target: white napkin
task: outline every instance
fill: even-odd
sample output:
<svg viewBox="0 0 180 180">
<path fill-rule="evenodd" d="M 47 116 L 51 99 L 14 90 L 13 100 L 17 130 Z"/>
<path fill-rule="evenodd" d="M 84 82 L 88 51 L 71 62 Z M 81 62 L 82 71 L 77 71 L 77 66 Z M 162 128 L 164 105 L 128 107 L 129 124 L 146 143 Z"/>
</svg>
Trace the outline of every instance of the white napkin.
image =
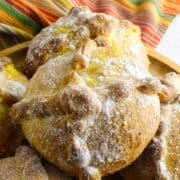
<svg viewBox="0 0 180 180">
<path fill-rule="evenodd" d="M 176 64 L 180 65 L 180 15 L 179 15 L 177 16 L 176 16 L 172 23 L 171 23 L 169 27 L 163 36 L 160 42 L 156 48 L 156 52 L 157 51 L 163 55 L 167 57 L 171 60 L 175 62 Z"/>
</svg>

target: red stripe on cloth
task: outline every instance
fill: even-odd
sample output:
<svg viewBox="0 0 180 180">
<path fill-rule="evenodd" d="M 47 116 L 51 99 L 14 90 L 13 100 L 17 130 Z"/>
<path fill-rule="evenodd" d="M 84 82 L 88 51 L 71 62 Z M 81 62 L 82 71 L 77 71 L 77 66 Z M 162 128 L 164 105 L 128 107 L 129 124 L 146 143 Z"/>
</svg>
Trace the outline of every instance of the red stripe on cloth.
<svg viewBox="0 0 180 180">
<path fill-rule="evenodd" d="M 142 36 L 142 40 L 146 46 L 154 48 L 156 47 L 156 44 L 149 40 L 149 38 L 143 37 Z"/>
<path fill-rule="evenodd" d="M 150 38 L 152 39 L 150 40 L 156 43 L 158 43 L 160 41 L 160 37 L 154 33 L 148 28 L 142 28 L 142 35 L 148 34 L 146 35 Z"/>
<path fill-rule="evenodd" d="M 56 21 L 59 17 L 58 15 L 52 14 L 47 11 L 43 9 L 39 8 L 39 12 L 40 10 L 43 15 L 44 13 L 44 17 L 45 15 L 48 20 L 50 24 Z"/>
</svg>

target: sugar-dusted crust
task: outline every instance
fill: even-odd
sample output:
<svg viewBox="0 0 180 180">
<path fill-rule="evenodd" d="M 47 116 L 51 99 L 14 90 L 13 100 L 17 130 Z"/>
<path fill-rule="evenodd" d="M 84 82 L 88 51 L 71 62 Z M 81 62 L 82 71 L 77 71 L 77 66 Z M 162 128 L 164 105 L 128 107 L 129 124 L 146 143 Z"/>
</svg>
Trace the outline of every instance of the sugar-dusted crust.
<svg viewBox="0 0 180 180">
<path fill-rule="evenodd" d="M 180 173 L 179 169 L 180 165 L 179 161 L 180 155 L 180 144 L 179 140 L 180 136 L 179 134 L 180 130 L 179 126 L 180 122 L 180 103 L 174 103 L 172 104 L 167 104 L 162 107 L 162 115 L 161 119 L 162 119 L 161 125 L 157 135 L 153 139 L 143 152 L 139 158 L 131 165 L 120 172 L 127 180 L 145 180 L 143 179 L 150 180 L 168 179 L 178 180 L 180 177 Z"/>
<path fill-rule="evenodd" d="M 163 79 L 161 79 L 161 91 L 159 92 L 159 96 L 161 103 L 170 103 L 175 101 L 178 97 L 179 95 L 180 97 L 180 74 L 176 74 L 175 72 L 169 72 L 171 73 L 167 73 Z"/>
<path fill-rule="evenodd" d="M 148 59 L 144 48 L 140 40 L 140 34 L 138 28 L 127 21 L 120 21 L 104 14 L 95 14 L 82 7 L 77 7 L 72 10 L 68 16 L 58 21 L 53 25 L 44 30 L 38 36 L 33 42 L 28 53 L 28 57 L 27 61 L 35 68 L 33 56 L 31 52 L 32 46 L 41 47 L 40 37 L 45 37 L 42 43 L 47 42 L 46 36 L 42 34 L 58 31 L 61 38 L 65 36 L 71 37 L 71 33 L 66 35 L 65 30 L 69 32 L 76 29 L 79 33 L 80 24 L 87 30 L 77 34 L 69 41 L 73 47 L 75 39 L 78 42 L 82 40 L 82 35 L 85 35 L 85 41 L 80 42 L 80 47 L 67 52 L 59 48 L 59 56 L 53 59 L 45 59 L 46 63 L 38 68 L 30 82 L 25 98 L 13 106 L 11 110 L 11 116 L 17 123 L 21 123 L 25 135 L 29 142 L 48 160 L 61 169 L 72 174 L 80 177 L 80 179 L 101 179 L 101 177 L 112 173 L 128 165 L 137 158 L 147 145 L 154 135 L 159 125 L 160 109 L 159 99 L 157 95 L 159 91 L 160 82 L 149 75 L 148 68 Z M 51 52 L 47 55 L 51 57 Z"/>
<path fill-rule="evenodd" d="M 26 146 L 21 146 L 17 148 L 15 156 L 2 159 L 0 159 L 0 176 L 1 180 L 17 180 L 21 179 L 34 180 L 48 180 L 48 176 L 46 172 L 41 163 L 40 158 L 39 158 L 34 150 Z"/>
<path fill-rule="evenodd" d="M 169 104 L 162 104 L 161 111 L 161 121 L 160 126 L 156 134 L 156 135 L 137 160 L 133 164 L 121 171 L 121 174 L 128 180 L 145 180 L 143 179 L 149 180 L 164 179 L 171 180 L 169 179 L 178 180 L 180 177 L 180 169 L 179 171 L 180 163 L 180 132 L 180 101 L 179 97 L 180 89 L 180 78 L 179 74 L 173 73 L 168 73 L 162 81 L 165 82 L 163 86 L 167 85 L 166 89 L 170 93 L 166 93 L 166 98 L 170 100 L 165 102 Z M 171 92 L 176 92 L 176 98 L 172 98 Z M 172 91 L 172 87 L 174 88 Z M 168 94 L 170 97 L 169 99 Z"/>
<path fill-rule="evenodd" d="M 0 102 L 11 103 L 19 100 L 24 96 L 28 82 L 27 78 L 21 73 L 17 71 L 12 62 L 10 58 L 6 57 L 2 57 L 1 59 L 0 57 Z"/>
<path fill-rule="evenodd" d="M 68 52 L 82 52 L 85 54 L 89 54 L 89 50 L 95 44 L 100 47 L 109 46 L 113 45 L 114 41 L 119 41 L 119 48 L 112 51 L 117 54 L 118 52 L 123 50 L 125 48 L 129 49 L 126 52 L 129 56 L 129 58 L 123 60 L 125 64 L 130 58 L 130 57 L 139 52 L 143 54 L 145 53 L 141 46 L 140 39 L 137 37 L 140 35 L 140 31 L 138 27 L 134 25 L 130 22 L 126 20 L 119 21 L 110 16 L 104 14 L 98 13 L 91 13 L 87 8 L 83 7 L 77 7 L 71 11 L 67 17 L 63 17 L 50 26 L 42 30 L 32 41 L 28 49 L 27 55 L 24 66 L 24 71 L 28 76 L 32 76 L 39 66 L 51 59 L 64 54 Z M 134 61 L 139 63 L 143 60 L 142 68 L 148 64 L 147 57 L 144 55 L 139 55 L 138 59 L 134 59 Z M 129 71 L 134 71 L 135 64 L 133 64 L 129 67 Z M 136 38 L 137 44 L 135 44 L 130 42 L 135 40 Z M 122 60 L 124 57 L 125 51 L 122 55 Z M 136 36 L 132 36 L 132 40 L 131 37 L 132 34 L 136 34 Z M 126 36 L 128 36 L 129 41 L 127 41 Z"/>
<path fill-rule="evenodd" d="M 0 157 L 4 157 L 12 153 L 14 153 L 15 150 L 19 145 L 22 138 L 23 137 L 21 127 L 18 125 L 14 125 L 11 120 L 11 119 L 8 114 L 9 114 L 9 110 L 10 106 L 18 100 L 19 100 L 24 96 L 26 89 L 26 88 L 28 81 L 26 77 L 22 74 L 16 70 L 10 58 L 4 57 L 0 59 Z"/>
</svg>

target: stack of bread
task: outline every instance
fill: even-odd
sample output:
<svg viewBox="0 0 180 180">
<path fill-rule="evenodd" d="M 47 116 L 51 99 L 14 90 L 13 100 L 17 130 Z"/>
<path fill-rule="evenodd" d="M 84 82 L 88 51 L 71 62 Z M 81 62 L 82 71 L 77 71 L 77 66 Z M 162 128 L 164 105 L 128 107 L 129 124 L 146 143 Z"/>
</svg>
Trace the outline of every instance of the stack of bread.
<svg viewBox="0 0 180 180">
<path fill-rule="evenodd" d="M 12 128 L 6 130 L 7 134 L 13 134 L 12 127 L 19 130 L 12 137 L 4 139 L 5 135 L 0 133 L 0 145 L 5 143 L 5 147 L 14 144 L 11 148 L 3 148 L 2 156 L 7 158 L 0 159 L 0 176 L 2 180 L 9 179 L 31 179 L 36 180 L 57 179 L 72 179 L 77 176 L 80 180 L 119 179 L 176 179 L 180 179 L 179 166 L 179 126 L 180 112 L 179 108 L 180 78 L 179 74 L 171 73 L 160 79 L 152 76 L 148 71 L 149 62 L 145 48 L 140 39 L 141 32 L 138 27 L 126 20 L 119 20 L 107 15 L 99 13 L 93 13 L 85 7 L 76 7 L 71 10 L 67 16 L 60 19 L 50 26 L 42 30 L 32 41 L 28 49 L 27 56 L 24 62 L 23 69 L 24 75 L 18 72 L 10 62 L 12 68 L 8 70 L 9 63 L 6 57 L 1 62 L 5 62 L 0 71 L 3 81 L 0 85 L 2 113 L 0 110 L 0 120 L 3 122 L 1 128 L 5 128 L 3 124 L 7 119 Z M 10 153 L 14 157 L 7 157 Z M 8 107 L 5 112 L 4 106 Z"/>
</svg>

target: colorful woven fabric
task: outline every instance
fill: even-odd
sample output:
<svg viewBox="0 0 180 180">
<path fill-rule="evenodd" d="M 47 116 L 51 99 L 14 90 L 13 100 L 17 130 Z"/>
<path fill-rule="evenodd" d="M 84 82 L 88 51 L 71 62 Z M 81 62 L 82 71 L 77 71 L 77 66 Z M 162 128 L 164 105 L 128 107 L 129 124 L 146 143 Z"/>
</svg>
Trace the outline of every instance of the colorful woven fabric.
<svg viewBox="0 0 180 180">
<path fill-rule="evenodd" d="M 180 0 L 0 0 L 0 50 L 4 49 L 18 43 L 26 41 L 31 39 L 44 27 L 50 24 L 55 21 L 60 17 L 66 15 L 73 6 L 84 5 L 88 6 L 92 11 L 99 12 L 103 12 L 111 15 L 116 17 L 120 19 L 128 19 L 139 26 L 142 31 L 142 39 L 145 44 L 151 47 L 155 47 L 158 43 L 160 39 L 175 15 L 180 13 Z"/>
</svg>

